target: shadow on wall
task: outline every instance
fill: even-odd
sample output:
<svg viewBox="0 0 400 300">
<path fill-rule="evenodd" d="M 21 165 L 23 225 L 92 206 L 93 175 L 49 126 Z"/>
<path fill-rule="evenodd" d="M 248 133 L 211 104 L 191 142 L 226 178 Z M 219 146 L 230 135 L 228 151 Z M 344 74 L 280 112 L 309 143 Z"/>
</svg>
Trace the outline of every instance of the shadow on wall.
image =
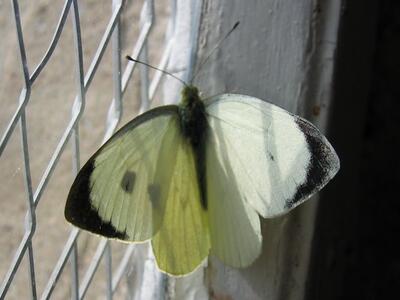
<svg viewBox="0 0 400 300">
<path fill-rule="evenodd" d="M 325 199 L 320 204 L 312 255 L 312 263 L 306 299 L 388 299 L 397 294 L 400 283 L 400 248 L 396 242 L 400 232 L 400 203 L 397 188 L 400 183 L 400 83 L 400 2 L 393 0 L 381 2 L 369 0 L 367 1 L 346 1 L 342 22 L 335 85 L 336 92 L 331 127 L 330 138 L 337 149 L 342 162 L 342 168 L 333 188 L 328 186 L 324 195 Z"/>
</svg>

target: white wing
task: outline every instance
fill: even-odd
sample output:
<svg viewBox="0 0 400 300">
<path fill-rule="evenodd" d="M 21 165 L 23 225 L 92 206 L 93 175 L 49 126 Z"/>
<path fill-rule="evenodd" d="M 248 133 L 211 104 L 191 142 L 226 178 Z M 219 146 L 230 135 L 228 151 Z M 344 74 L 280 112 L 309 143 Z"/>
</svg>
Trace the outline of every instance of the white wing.
<svg viewBox="0 0 400 300">
<path fill-rule="evenodd" d="M 227 145 L 221 137 L 218 131 L 211 130 L 208 137 L 206 150 L 207 194 L 207 198 L 209 217 L 209 224 L 211 247 L 210 252 L 216 256 L 222 261 L 227 264 L 234 267 L 245 267 L 251 264 L 259 255 L 261 251 L 262 240 L 259 217 L 255 210 L 245 201 L 242 200 L 242 195 L 240 189 L 240 185 L 237 181 L 229 156 L 225 155 Z"/>
<path fill-rule="evenodd" d="M 210 230 L 211 252 L 225 263 L 235 267 L 244 267 L 249 265 L 260 255 L 262 239 L 260 232 L 259 214 L 265 218 L 281 215 L 303 202 L 320 189 L 335 175 L 339 168 L 339 160 L 333 148 L 322 134 L 311 123 L 260 99 L 239 95 L 225 94 L 206 101 L 206 110 L 209 127 L 206 147 L 207 196 Z"/>
<path fill-rule="evenodd" d="M 207 155 L 207 168 L 215 164 L 223 165 L 225 174 L 231 183 L 231 187 L 237 190 L 242 200 L 251 205 L 259 214 L 265 218 L 281 215 L 305 201 L 313 194 L 321 189 L 337 172 L 340 166 L 339 160 L 332 146 L 316 127 L 307 121 L 276 106 L 256 98 L 242 95 L 226 94 L 212 98 L 206 103 L 207 118 L 212 132 L 210 140 L 214 148 L 207 151 L 215 151 L 216 155 Z M 215 200 L 209 199 L 209 203 Z"/>
</svg>

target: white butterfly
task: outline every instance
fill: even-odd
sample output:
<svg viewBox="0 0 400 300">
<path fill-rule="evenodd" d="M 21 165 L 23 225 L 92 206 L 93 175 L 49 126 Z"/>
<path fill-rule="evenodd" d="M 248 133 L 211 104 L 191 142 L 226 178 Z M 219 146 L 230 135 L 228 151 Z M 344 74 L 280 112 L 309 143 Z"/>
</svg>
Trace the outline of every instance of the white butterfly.
<svg viewBox="0 0 400 300">
<path fill-rule="evenodd" d="M 150 239 L 158 266 L 162 271 L 175 275 L 184 275 L 194 270 L 211 253 L 227 264 L 234 267 L 247 267 L 260 255 L 262 242 L 259 216 L 270 218 L 284 214 L 305 201 L 322 188 L 339 170 L 340 164 L 336 153 L 325 137 L 309 122 L 265 101 L 244 95 L 226 94 L 202 101 L 196 87 L 188 85 L 183 90 L 181 104 L 155 108 L 137 117 L 122 128 L 92 156 L 78 174 L 71 188 L 65 210 L 65 215 L 68 221 L 79 227 L 100 235 L 128 242 L 142 242 Z"/>
</svg>

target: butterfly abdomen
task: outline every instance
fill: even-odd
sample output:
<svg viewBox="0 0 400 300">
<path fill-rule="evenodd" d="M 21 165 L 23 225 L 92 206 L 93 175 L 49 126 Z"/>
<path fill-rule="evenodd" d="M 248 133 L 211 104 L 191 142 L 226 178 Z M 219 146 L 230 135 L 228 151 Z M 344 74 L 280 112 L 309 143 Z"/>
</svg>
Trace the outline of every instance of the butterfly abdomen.
<svg viewBox="0 0 400 300">
<path fill-rule="evenodd" d="M 179 106 L 179 114 L 181 131 L 184 137 L 191 145 L 195 154 L 196 162 L 196 170 L 200 189 L 202 205 L 205 210 L 207 207 L 205 177 L 206 172 L 205 167 L 205 143 L 208 127 L 205 110 L 205 106 L 200 97 L 197 88 L 193 86 L 186 86 L 182 91 L 182 100 Z"/>
</svg>

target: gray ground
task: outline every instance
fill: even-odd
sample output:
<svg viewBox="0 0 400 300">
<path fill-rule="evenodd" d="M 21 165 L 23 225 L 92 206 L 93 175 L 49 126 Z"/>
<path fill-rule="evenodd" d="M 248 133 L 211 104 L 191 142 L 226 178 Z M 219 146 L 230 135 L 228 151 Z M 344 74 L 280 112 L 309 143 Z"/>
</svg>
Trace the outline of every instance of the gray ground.
<svg viewBox="0 0 400 300">
<path fill-rule="evenodd" d="M 72 23 L 70 15 L 56 50 L 46 68 L 35 82 L 27 109 L 28 138 L 33 186 L 35 190 L 70 118 L 70 113 L 76 90 L 75 79 Z M 41 294 L 64 245 L 71 227 L 64 221 L 63 210 L 67 194 L 72 181 L 71 144 L 69 143 L 58 164 L 37 208 L 37 227 L 33 242 L 38 295 Z M 24 218 L 27 207 L 24 183 L 24 168 L 21 152 L 19 127 L 17 127 L 0 159 L 0 281 L 3 279 L 24 232 Z M 0 131 L 2 135 L 18 104 L 18 97 L 23 85 L 11 1 L 1 1 L 0 6 Z M 86 110 L 80 123 L 81 149 L 81 158 L 82 164 L 97 149 L 104 133 L 106 114 L 112 98 L 111 52 L 108 48 L 87 94 Z M 58 20 L 64 1 L 52 1 L 48 0 L 30 1 L 20 2 L 20 7 L 29 69 L 31 73 L 47 48 Z M 104 31 L 111 14 L 111 1 L 79 0 L 84 52 L 84 61 L 86 70 Z M 150 38 L 150 63 L 157 64 L 161 54 L 167 17 L 169 13 L 167 1 L 155 1 L 157 21 Z M 136 39 L 138 32 L 138 22 L 142 1 L 128 1 L 127 9 L 123 16 L 123 49 L 130 49 Z M 25 257 L 9 291 L 7 299 L 28 299 L 29 291 L 29 279 L 27 275 L 27 261 Z M 137 88 L 139 81 L 136 73 L 129 87 L 125 98 L 124 114 L 121 125 L 136 115 L 138 105 L 137 101 L 139 92 Z M 83 275 L 98 243 L 98 239 L 83 235 L 79 238 L 80 268 L 80 280 Z M 100 270 L 95 278 L 95 283 L 88 292 L 87 299 L 104 298 L 105 280 L 99 277 L 104 275 L 104 267 L 101 263 Z M 55 290 L 54 299 L 70 299 L 69 281 L 70 273 L 67 266 Z M 113 244 L 116 253 L 113 267 L 117 265 L 124 246 Z M 120 294 L 124 293 L 125 287 L 121 288 Z M 125 50 L 123 55 L 129 52 Z"/>
</svg>

